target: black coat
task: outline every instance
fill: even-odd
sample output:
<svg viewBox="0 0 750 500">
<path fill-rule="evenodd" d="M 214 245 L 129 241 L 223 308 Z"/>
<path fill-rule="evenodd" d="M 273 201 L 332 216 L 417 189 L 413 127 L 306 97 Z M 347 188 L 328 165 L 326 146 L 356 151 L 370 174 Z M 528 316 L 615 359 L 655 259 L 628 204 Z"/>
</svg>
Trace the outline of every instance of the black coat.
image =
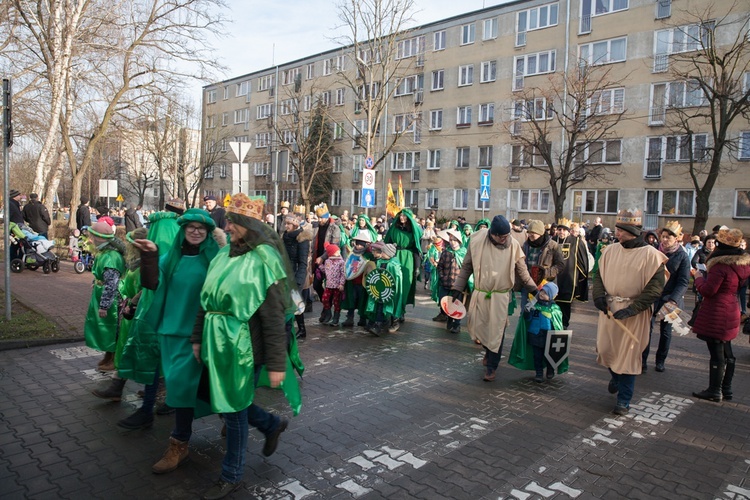
<svg viewBox="0 0 750 500">
<path fill-rule="evenodd" d="M 220 207 L 217 205 L 214 209 L 210 211 L 211 218 L 213 219 L 217 227 L 221 229 L 226 229 L 226 213 L 225 209 Z"/>
<path fill-rule="evenodd" d="M 20 203 L 16 200 L 11 198 L 9 201 L 9 217 L 11 222 L 14 222 L 20 225 L 24 223 L 24 219 L 22 211 L 20 207 Z"/>
<path fill-rule="evenodd" d="M 125 213 L 124 220 L 126 233 L 134 230 L 143 226 L 140 220 L 140 218 L 135 208 L 129 208 Z"/>
<path fill-rule="evenodd" d="M 77 210 L 76 215 L 76 224 L 78 229 L 81 230 L 84 226 L 91 227 L 91 219 L 90 210 L 88 205 L 80 205 Z"/>
<path fill-rule="evenodd" d="M 294 231 L 287 231 L 282 235 L 282 239 L 291 264 L 294 275 L 295 281 L 300 289 L 303 288 L 307 278 L 308 260 L 313 232 L 311 224 L 307 224 Z"/>
<path fill-rule="evenodd" d="M 42 203 L 37 200 L 32 200 L 23 208 L 23 216 L 33 230 L 38 233 L 42 233 L 46 234 L 51 223 L 51 220 L 47 208 Z"/>
</svg>

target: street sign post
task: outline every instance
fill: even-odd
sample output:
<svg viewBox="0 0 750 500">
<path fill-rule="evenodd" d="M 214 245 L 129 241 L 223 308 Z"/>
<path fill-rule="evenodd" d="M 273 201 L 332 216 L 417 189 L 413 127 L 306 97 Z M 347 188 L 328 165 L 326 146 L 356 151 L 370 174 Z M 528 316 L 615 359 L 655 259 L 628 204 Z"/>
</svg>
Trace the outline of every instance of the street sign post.
<svg viewBox="0 0 750 500">
<path fill-rule="evenodd" d="M 375 199 L 375 171 L 368 169 L 363 172 L 362 179 L 362 187 L 360 199 L 360 206 L 363 208 L 373 208 Z"/>
<path fill-rule="evenodd" d="M 482 203 L 482 218 L 484 218 L 484 214 L 486 206 L 486 202 L 490 201 L 491 183 L 491 171 L 483 168 L 480 172 L 480 195 L 479 199 Z"/>
<path fill-rule="evenodd" d="M 99 198 L 106 198 L 106 205 L 109 209 L 110 203 L 110 198 L 117 196 L 118 190 L 118 180 L 99 179 Z"/>
</svg>

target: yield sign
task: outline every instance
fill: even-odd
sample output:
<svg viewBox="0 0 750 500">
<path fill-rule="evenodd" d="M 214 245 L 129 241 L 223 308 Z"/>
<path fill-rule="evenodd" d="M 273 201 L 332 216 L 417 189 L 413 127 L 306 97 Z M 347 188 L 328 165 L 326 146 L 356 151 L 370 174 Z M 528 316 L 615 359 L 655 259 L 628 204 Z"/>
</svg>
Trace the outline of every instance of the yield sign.
<svg viewBox="0 0 750 500">
<path fill-rule="evenodd" d="M 240 163 L 242 163 L 245 157 L 250 149 L 250 142 L 240 142 L 230 141 L 229 144 L 233 152 Z"/>
</svg>

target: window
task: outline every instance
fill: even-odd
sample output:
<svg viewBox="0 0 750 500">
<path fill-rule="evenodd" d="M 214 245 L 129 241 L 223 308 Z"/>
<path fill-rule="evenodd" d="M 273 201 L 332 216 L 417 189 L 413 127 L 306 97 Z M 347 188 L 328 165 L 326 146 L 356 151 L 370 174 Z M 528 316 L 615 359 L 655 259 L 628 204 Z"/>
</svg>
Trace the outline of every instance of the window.
<svg viewBox="0 0 750 500">
<path fill-rule="evenodd" d="M 303 110 L 305 111 L 309 111 L 311 110 L 312 102 L 312 96 L 310 95 L 305 95 L 303 98 Z"/>
<path fill-rule="evenodd" d="M 243 123 L 247 121 L 247 109 L 242 109 L 238 110 L 234 110 L 234 123 L 236 124 Z"/>
<path fill-rule="evenodd" d="M 227 150 L 227 139 L 221 139 L 219 142 L 221 152 L 226 152 Z"/>
<path fill-rule="evenodd" d="M 208 165 L 204 170 L 204 179 L 213 179 L 214 177 L 214 165 Z"/>
<path fill-rule="evenodd" d="M 483 21 L 483 40 L 496 39 L 498 35 L 498 18 L 491 18 Z"/>
<path fill-rule="evenodd" d="M 480 83 L 492 82 L 496 80 L 496 61 L 486 61 L 481 63 L 481 68 Z"/>
<path fill-rule="evenodd" d="M 227 177 L 227 165 L 225 164 L 220 164 L 219 167 L 219 177 L 223 179 Z"/>
<path fill-rule="evenodd" d="M 432 80 L 431 91 L 441 90 L 445 89 L 444 88 L 444 70 L 440 69 L 442 70 L 437 70 L 432 72 Z"/>
<path fill-rule="evenodd" d="M 216 102 L 216 91 L 214 90 L 210 90 L 212 91 L 207 91 L 207 95 L 206 100 L 207 100 L 207 104 L 211 104 Z"/>
<path fill-rule="evenodd" d="M 475 24 L 471 23 L 473 24 L 469 24 L 461 26 L 461 45 L 465 45 L 474 43 L 475 39 Z"/>
<path fill-rule="evenodd" d="M 618 88 L 616 89 L 609 89 L 593 92 L 588 101 L 588 115 L 601 115 L 621 113 L 624 112 L 624 88 Z"/>
<path fill-rule="evenodd" d="M 433 50 L 435 51 L 444 50 L 446 47 L 446 31 L 442 30 L 434 33 L 433 36 Z"/>
<path fill-rule="evenodd" d="M 256 108 L 256 119 L 258 120 L 265 119 L 269 117 L 273 114 L 273 104 L 268 104 L 258 105 Z"/>
<path fill-rule="evenodd" d="M 343 157 L 339 155 L 332 157 L 332 173 L 341 173 L 343 170 Z"/>
<path fill-rule="evenodd" d="M 339 122 L 334 124 L 334 140 L 339 140 L 343 139 L 344 135 L 344 124 L 343 122 Z"/>
<path fill-rule="evenodd" d="M 336 189 L 332 191 L 331 200 L 331 205 L 334 206 L 340 206 L 341 204 L 341 189 Z"/>
<path fill-rule="evenodd" d="M 428 150 L 428 163 L 427 170 L 436 170 L 440 169 L 441 159 L 441 150 Z"/>
<path fill-rule="evenodd" d="M 338 55 L 333 59 L 334 69 L 339 72 L 343 71 L 345 70 L 345 66 L 346 58 L 344 55 Z"/>
<path fill-rule="evenodd" d="M 300 73 L 299 68 L 294 68 L 286 70 L 281 72 L 282 80 L 282 85 L 289 85 L 294 83 L 296 78 Z"/>
<path fill-rule="evenodd" d="M 622 141 L 618 139 L 616 140 L 609 140 L 593 141 L 586 143 L 577 143 L 576 146 L 577 153 L 575 163 L 581 163 L 586 161 L 590 164 L 617 164 L 621 163 L 621 159 Z"/>
<path fill-rule="evenodd" d="M 345 101 L 345 88 L 341 88 L 336 90 L 336 105 L 339 106 L 344 105 Z"/>
<path fill-rule="evenodd" d="M 493 124 L 494 120 L 494 103 L 488 103 L 484 104 L 479 104 L 479 110 L 478 125 L 485 126 Z"/>
<path fill-rule="evenodd" d="M 438 130 L 442 129 L 443 117 L 443 110 L 442 109 L 438 110 L 430 110 L 430 130 Z"/>
<path fill-rule="evenodd" d="M 206 121 L 206 128 L 215 128 L 216 126 L 216 116 L 214 115 L 208 115 Z"/>
<path fill-rule="evenodd" d="M 437 209 L 439 206 L 439 189 L 428 189 L 426 193 L 425 200 L 425 208 L 430 209 L 430 208 Z"/>
<path fill-rule="evenodd" d="M 744 131 L 740 133 L 740 139 L 738 153 L 738 158 L 744 160 L 750 160 L 750 131 Z"/>
<path fill-rule="evenodd" d="M 710 48 L 712 44 L 712 36 L 715 26 L 714 22 L 708 22 L 703 24 L 696 24 L 688 25 L 656 31 L 654 39 L 654 66 L 652 71 L 655 73 L 668 71 L 669 67 L 669 55 L 679 53 L 698 50 L 702 48 Z"/>
<path fill-rule="evenodd" d="M 283 144 L 288 145 L 290 145 L 296 143 L 296 140 L 294 131 L 290 130 L 284 130 L 282 133 L 282 140 Z"/>
<path fill-rule="evenodd" d="M 356 183 L 361 181 L 361 174 L 363 170 L 364 166 L 364 162 L 365 158 L 364 155 L 354 155 L 352 159 L 352 182 Z"/>
<path fill-rule="evenodd" d="M 546 98 L 542 97 L 537 98 L 524 101 L 516 101 L 514 109 L 514 117 L 523 121 L 535 121 L 553 119 L 554 113 L 551 104 L 547 104 Z"/>
<path fill-rule="evenodd" d="M 257 196 L 264 197 L 267 201 L 268 197 L 268 190 L 254 190 L 252 196 Z"/>
<path fill-rule="evenodd" d="M 459 81 L 458 86 L 467 86 L 473 84 L 473 65 L 464 65 L 459 67 Z"/>
<path fill-rule="evenodd" d="M 485 168 L 491 168 L 492 166 L 493 146 L 479 146 L 479 160 L 478 167 Z"/>
<path fill-rule="evenodd" d="M 619 191 L 615 190 L 575 190 L 573 193 L 573 212 L 589 213 L 614 214 L 618 213 Z"/>
<path fill-rule="evenodd" d="M 393 130 L 394 134 L 414 131 L 415 127 L 415 122 L 413 114 L 409 113 L 404 114 L 398 114 L 394 116 L 394 125 Z"/>
<path fill-rule="evenodd" d="M 470 147 L 458 147 L 456 150 L 456 163 L 455 168 L 468 168 L 470 163 Z"/>
<path fill-rule="evenodd" d="M 649 125 L 664 125 L 666 118 L 666 110 L 671 107 L 679 108 L 701 106 L 706 105 L 706 100 L 703 91 L 697 81 L 693 80 L 687 81 L 680 81 L 652 84 L 651 95 L 651 101 L 649 115 Z"/>
<path fill-rule="evenodd" d="M 258 91 L 264 91 L 274 87 L 274 74 L 258 78 Z"/>
<path fill-rule="evenodd" d="M 594 15 L 601 15 L 628 9 L 629 0 L 595 0 L 592 2 L 595 6 L 594 11 Z"/>
<path fill-rule="evenodd" d="M 694 191 L 690 190 L 646 190 L 646 213 L 650 214 L 680 216 L 694 216 Z"/>
<path fill-rule="evenodd" d="M 549 51 L 514 57 L 515 74 L 513 86 L 513 90 L 519 90 L 523 88 L 524 84 L 524 77 L 529 76 L 547 73 L 554 72 L 556 68 L 556 50 Z"/>
<path fill-rule="evenodd" d="M 666 146 L 665 161 L 670 162 L 686 162 L 691 160 L 691 141 L 692 147 L 693 159 L 697 161 L 705 160 L 707 152 L 706 150 L 707 134 L 696 134 L 694 135 L 672 136 L 666 137 Z"/>
<path fill-rule="evenodd" d="M 306 78 L 308 80 L 312 80 L 315 76 L 315 63 L 311 63 L 307 65 Z"/>
<path fill-rule="evenodd" d="M 249 84 L 248 80 L 240 83 L 239 82 L 236 86 L 236 96 L 243 96 L 248 94 L 249 90 Z"/>
<path fill-rule="evenodd" d="M 396 59 L 402 59 L 418 55 L 424 52 L 424 46 L 425 36 L 418 36 L 399 41 L 397 45 Z"/>
<path fill-rule="evenodd" d="M 515 144 L 511 146 L 511 156 L 510 165 L 513 167 L 523 167 L 531 165 L 531 149 L 527 146 L 519 144 Z"/>
<path fill-rule="evenodd" d="M 393 153 L 393 162 L 391 170 L 396 171 L 400 171 L 411 170 L 418 167 L 418 163 L 420 158 L 420 153 L 412 151 L 410 152 L 401 152 Z"/>
<path fill-rule="evenodd" d="M 531 212 L 549 212 L 549 203 L 550 197 L 549 190 L 543 189 L 517 189 L 515 190 L 510 190 L 509 196 L 510 200 L 510 208 L 520 211 Z"/>
<path fill-rule="evenodd" d="M 398 84 L 395 91 L 395 95 L 398 96 L 409 94 L 413 94 L 417 90 L 422 90 L 423 86 L 423 74 L 413 75 L 401 79 Z"/>
<path fill-rule="evenodd" d="M 734 208 L 734 218 L 750 218 L 750 190 L 736 190 Z"/>
<path fill-rule="evenodd" d="M 261 148 L 268 147 L 271 141 L 271 135 L 270 131 L 265 133 L 259 133 L 255 134 L 255 149 Z"/>
<path fill-rule="evenodd" d="M 671 0 L 657 0 L 657 6 L 656 19 L 663 19 L 667 18 L 671 16 Z"/>
<path fill-rule="evenodd" d="M 558 21 L 559 4 L 555 3 L 538 7 L 523 11 L 517 13 L 517 33 L 525 33 L 525 32 L 557 25 Z M 515 43 L 518 46 L 525 45 L 525 37 L 523 37 L 524 44 Z"/>
<path fill-rule="evenodd" d="M 471 126 L 472 116 L 471 117 L 472 110 L 472 106 L 459 106 L 457 109 L 457 128 L 465 128 Z"/>
<path fill-rule="evenodd" d="M 359 206 L 361 203 L 361 189 L 352 189 L 351 191 L 351 195 L 352 205 L 355 206 Z"/>
<path fill-rule="evenodd" d="M 225 100 L 229 99 L 229 86 L 225 86 L 223 89 L 223 100 Z"/>
<path fill-rule="evenodd" d="M 318 102 L 322 104 L 323 106 L 328 107 L 331 105 L 331 92 L 330 90 L 322 92 L 319 96 L 318 101 Z"/>
<path fill-rule="evenodd" d="M 332 72 L 332 60 L 330 59 L 325 59 L 323 62 L 323 71 L 322 75 L 325 76 L 329 76 Z"/>
<path fill-rule="evenodd" d="M 468 209 L 468 189 L 454 189 L 454 197 L 453 208 L 457 210 L 464 210 Z"/>
<path fill-rule="evenodd" d="M 621 37 L 612 39 L 595 42 L 588 44 L 579 45 L 579 59 L 593 65 L 621 62 L 626 61 L 627 37 Z"/>
</svg>

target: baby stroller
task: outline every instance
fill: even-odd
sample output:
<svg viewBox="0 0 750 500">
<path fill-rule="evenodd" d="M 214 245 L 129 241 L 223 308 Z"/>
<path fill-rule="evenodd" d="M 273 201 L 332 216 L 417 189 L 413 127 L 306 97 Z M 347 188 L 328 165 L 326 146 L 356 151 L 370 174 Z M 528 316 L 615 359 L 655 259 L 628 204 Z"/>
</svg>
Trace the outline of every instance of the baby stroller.
<svg viewBox="0 0 750 500">
<path fill-rule="evenodd" d="M 54 246 L 54 241 L 50 241 L 36 233 L 27 226 L 20 225 L 10 222 L 10 235 L 12 243 L 19 246 L 21 253 L 21 258 L 16 258 L 11 261 L 11 271 L 17 273 L 21 273 L 24 268 L 35 270 L 42 267 L 44 273 L 59 272 L 59 259 L 52 250 Z"/>
<path fill-rule="evenodd" d="M 73 233 L 69 238 L 69 255 L 74 265 L 74 269 L 76 273 L 81 274 L 92 269 L 94 260 L 90 240 L 85 232 L 86 228 L 85 227 L 83 233 L 76 228 Z"/>
</svg>

